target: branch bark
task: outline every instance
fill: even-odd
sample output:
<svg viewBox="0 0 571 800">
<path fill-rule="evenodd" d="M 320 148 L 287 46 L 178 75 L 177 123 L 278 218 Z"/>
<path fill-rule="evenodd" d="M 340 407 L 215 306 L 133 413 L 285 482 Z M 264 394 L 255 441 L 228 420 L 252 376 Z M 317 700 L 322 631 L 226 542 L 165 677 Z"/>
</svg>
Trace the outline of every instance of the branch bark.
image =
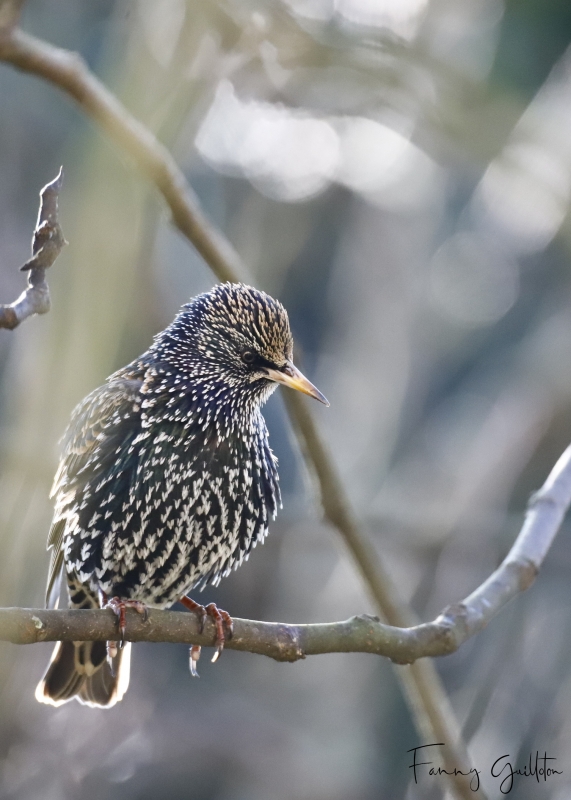
<svg viewBox="0 0 571 800">
<path fill-rule="evenodd" d="M 63 172 L 61 168 L 55 179 L 42 188 L 40 195 L 40 208 L 32 242 L 32 256 L 20 269 L 28 273 L 27 288 L 16 301 L 8 305 L 0 305 L 0 328 L 13 329 L 29 316 L 47 313 L 50 308 L 50 299 L 49 288 L 45 279 L 46 269 L 51 267 L 67 242 L 66 242 L 58 222 L 58 197 L 63 181 Z"/>
<path fill-rule="evenodd" d="M 225 648 L 265 655 L 278 661 L 293 662 L 311 655 L 339 652 L 365 652 L 391 657 L 396 653 L 405 660 L 415 636 L 414 629 L 398 629 L 382 624 L 375 616 L 361 615 L 342 622 L 307 625 L 301 625 L 234 619 L 234 632 L 231 639 L 226 642 Z M 117 618 L 110 610 L 55 610 L 8 608 L 0 610 L 0 640 L 21 644 L 30 644 L 43 641 L 107 641 L 117 639 Z M 182 643 L 190 645 L 214 646 L 216 631 L 213 623 L 208 619 L 202 634 L 198 617 L 193 613 L 150 609 L 147 622 L 135 611 L 128 609 L 127 640 L 135 642 L 140 641 Z"/>
</svg>

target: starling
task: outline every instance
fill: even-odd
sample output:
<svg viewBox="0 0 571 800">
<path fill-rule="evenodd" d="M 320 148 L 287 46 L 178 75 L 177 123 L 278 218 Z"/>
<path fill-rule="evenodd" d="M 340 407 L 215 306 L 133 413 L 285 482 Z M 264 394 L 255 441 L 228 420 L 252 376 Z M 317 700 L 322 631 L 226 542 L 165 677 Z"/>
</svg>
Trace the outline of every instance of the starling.
<svg viewBox="0 0 571 800">
<path fill-rule="evenodd" d="M 126 605 L 145 613 L 146 607 L 167 608 L 182 600 L 187 607 L 215 616 L 220 649 L 231 618 L 211 604 L 205 609 L 186 596 L 189 591 L 216 584 L 249 557 L 250 550 L 267 535 L 269 519 L 275 517 L 280 501 L 277 469 L 261 407 L 280 382 L 328 404 L 325 398 L 292 364 L 292 335 L 284 306 L 266 294 L 246 285 L 225 283 L 196 297 L 183 307 L 170 326 L 156 336 L 151 347 L 142 356 L 114 374 L 76 407 L 63 441 L 63 451 L 52 489 L 56 507 L 48 541 L 51 557 L 47 590 L 48 606 L 59 598 L 60 576 L 65 576 L 70 608 L 110 607 L 117 613 L 122 640 Z M 129 647 L 101 642 L 59 642 L 36 693 L 38 701 L 58 706 L 74 697 L 87 706 L 110 707 L 121 699 L 129 683 Z M 191 667 L 198 656 L 191 651 Z"/>
</svg>

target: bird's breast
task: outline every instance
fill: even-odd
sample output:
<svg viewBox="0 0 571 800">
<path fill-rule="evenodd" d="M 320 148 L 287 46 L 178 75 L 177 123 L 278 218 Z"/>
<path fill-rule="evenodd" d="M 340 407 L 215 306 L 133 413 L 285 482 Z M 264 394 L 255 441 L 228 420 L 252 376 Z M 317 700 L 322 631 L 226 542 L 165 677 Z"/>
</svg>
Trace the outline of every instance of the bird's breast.
<svg viewBox="0 0 571 800">
<path fill-rule="evenodd" d="M 76 504 L 74 528 L 66 543 L 66 562 L 83 578 L 110 592 L 119 591 L 130 597 L 168 605 L 190 588 L 217 581 L 248 555 L 253 546 L 266 535 L 269 518 L 275 513 L 277 502 L 277 476 L 267 441 L 259 436 L 247 438 L 239 430 L 223 437 L 215 426 L 205 428 L 163 423 L 160 427 L 151 425 L 116 450 L 108 467 L 103 463 L 84 487 Z"/>
</svg>

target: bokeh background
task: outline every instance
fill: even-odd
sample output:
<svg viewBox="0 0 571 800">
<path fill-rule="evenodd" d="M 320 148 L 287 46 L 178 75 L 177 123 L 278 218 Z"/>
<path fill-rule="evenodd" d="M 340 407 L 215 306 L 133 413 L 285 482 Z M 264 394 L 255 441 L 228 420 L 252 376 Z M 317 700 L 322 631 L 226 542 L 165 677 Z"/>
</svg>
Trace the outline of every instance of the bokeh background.
<svg viewBox="0 0 571 800">
<path fill-rule="evenodd" d="M 562 0 L 326 0 L 29 0 L 21 22 L 26 31 L 81 53 L 93 69 L 175 154 L 211 218 L 228 236 L 249 267 L 251 280 L 287 304 L 303 369 L 330 399 L 331 409 L 313 406 L 356 509 L 406 598 L 424 620 L 474 589 L 502 559 L 519 528 L 525 505 L 571 438 L 571 224 L 571 5 Z M 58 709 L 38 705 L 32 696 L 52 647 L 0 645 L 0 797 L 12 800 L 147 800 L 359 800 L 442 797 L 435 781 L 411 786 L 408 749 L 419 743 L 390 664 L 370 655 L 322 655 L 291 666 L 228 650 L 215 667 L 203 656 L 199 682 L 188 675 L 186 647 L 135 645 L 130 691 L 122 703 L 110 711 L 93 711 L 73 702 Z M 73 405 L 116 368 L 141 353 L 189 297 L 212 286 L 214 276 L 171 226 L 161 200 L 118 151 L 55 88 L 0 64 L 0 300 L 10 302 L 20 293 L 40 187 L 65 166 L 60 218 L 69 244 L 50 275 L 53 311 L 0 336 L 0 605 L 34 607 L 43 604 L 51 507 L 48 494 L 61 436 Z M 539 785 L 532 778 L 516 783 L 513 797 L 563 800 L 571 796 L 571 530 L 565 524 L 534 587 L 507 608 L 484 632 L 437 665 L 491 797 L 500 796 L 488 767 L 505 752 L 523 766 L 530 752 L 552 755 L 563 774 Z M 337 535 L 324 525 L 277 392 L 266 407 L 273 445 L 280 459 L 285 506 L 267 543 L 234 575 L 197 598 L 215 602 L 236 616 L 296 622 L 335 620 L 374 609 Z"/>
</svg>

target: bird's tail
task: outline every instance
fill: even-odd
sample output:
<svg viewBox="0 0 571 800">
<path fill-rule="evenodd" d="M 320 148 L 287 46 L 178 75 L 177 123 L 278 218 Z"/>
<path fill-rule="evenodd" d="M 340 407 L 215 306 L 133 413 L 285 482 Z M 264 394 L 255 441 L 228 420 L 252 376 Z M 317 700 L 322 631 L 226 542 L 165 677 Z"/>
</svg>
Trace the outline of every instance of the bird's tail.
<svg viewBox="0 0 571 800">
<path fill-rule="evenodd" d="M 110 708 L 121 700 L 129 685 L 131 644 L 127 642 L 122 649 L 116 650 L 116 654 L 112 659 L 108 659 L 106 642 L 77 642 L 65 641 L 57 643 L 46 671 L 35 692 L 36 699 L 42 703 L 58 706 L 74 698 L 83 704 L 92 707 Z M 95 595 L 73 575 L 66 575 L 70 607 L 78 609 L 85 608 L 99 608 L 99 603 Z"/>
<path fill-rule="evenodd" d="M 74 698 L 78 699 L 80 703 L 92 707 L 110 708 L 121 700 L 128 688 L 130 669 L 130 642 L 117 651 L 117 655 L 110 664 L 107 658 L 106 642 L 75 642 L 65 641 L 57 643 L 45 674 L 36 689 L 35 695 L 38 702 L 58 706 Z"/>
</svg>

